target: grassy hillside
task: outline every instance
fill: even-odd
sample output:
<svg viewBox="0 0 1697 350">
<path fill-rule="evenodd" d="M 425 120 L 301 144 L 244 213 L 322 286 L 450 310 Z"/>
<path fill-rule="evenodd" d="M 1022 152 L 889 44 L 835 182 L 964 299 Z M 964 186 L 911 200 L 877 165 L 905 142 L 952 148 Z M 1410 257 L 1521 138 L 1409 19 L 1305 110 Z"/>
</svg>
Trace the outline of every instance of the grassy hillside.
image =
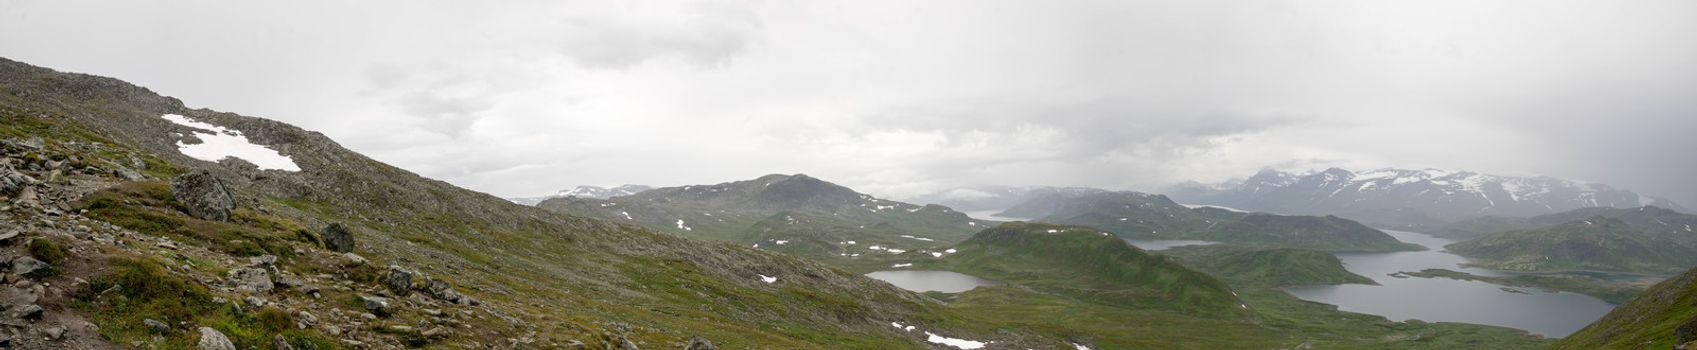
<svg viewBox="0 0 1697 350">
<path fill-rule="evenodd" d="M 1175 247 L 1161 252 L 1179 259 L 1187 265 L 1223 279 L 1238 288 L 1259 287 L 1275 288 L 1293 286 L 1335 284 L 1376 284 L 1370 279 L 1347 271 L 1335 255 L 1320 251 L 1284 248 L 1280 249 L 1257 249 L 1223 245 Z"/>
<path fill-rule="evenodd" d="M 1554 345 L 1552 349 L 1671 349 L 1678 345 L 1695 346 L 1692 342 L 1697 340 L 1697 302 L 1697 268 L 1657 284 L 1609 313 L 1601 319 L 1562 339 Z"/>
<path fill-rule="evenodd" d="M 1568 275 L 1518 275 L 1503 277 L 1474 275 L 1469 273 L 1444 269 L 1426 269 L 1418 272 L 1403 272 L 1398 274 L 1410 277 L 1433 278 L 1446 278 L 1478 281 L 1507 286 L 1542 288 L 1590 295 L 1609 302 L 1618 304 L 1626 302 L 1643 291 L 1642 287 L 1635 287 L 1627 284 L 1610 282 L 1591 277 Z"/>
<path fill-rule="evenodd" d="M 1452 244 L 1446 247 L 1451 252 L 1477 259 L 1479 265 L 1499 269 L 1525 271 L 1592 270 L 1659 274 L 1679 272 L 1697 265 L 1697 246 L 1693 246 L 1691 241 L 1697 233 L 1683 232 L 1683 225 L 1676 231 L 1660 232 L 1671 228 L 1652 230 L 1618 217 L 1595 216 L 1542 228 L 1497 233 L 1473 240 Z"/>
<path fill-rule="evenodd" d="M 941 265 L 950 270 L 1071 295 L 1141 307 L 1160 308 L 1206 314 L 1230 315 L 1243 313 L 1241 303 L 1225 284 L 1207 275 L 1187 268 L 1167 257 L 1149 254 L 1110 234 L 1091 228 L 1030 223 L 1007 223 L 981 232 L 957 246 L 958 252 L 942 260 Z"/>
</svg>

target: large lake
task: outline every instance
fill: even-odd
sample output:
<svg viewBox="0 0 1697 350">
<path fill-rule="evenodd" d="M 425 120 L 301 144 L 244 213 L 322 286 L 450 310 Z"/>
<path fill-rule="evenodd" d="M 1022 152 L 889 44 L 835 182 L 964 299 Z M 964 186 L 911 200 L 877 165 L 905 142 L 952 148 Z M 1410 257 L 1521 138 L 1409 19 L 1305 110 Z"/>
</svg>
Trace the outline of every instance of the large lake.
<svg viewBox="0 0 1697 350">
<path fill-rule="evenodd" d="M 878 271 L 867 274 L 866 276 L 887 282 L 898 287 L 912 291 L 921 292 L 935 291 L 949 293 L 955 293 L 964 292 L 980 286 L 987 286 L 1000 285 L 1000 282 L 949 271 L 931 270 L 895 270 L 891 271 Z"/>
<path fill-rule="evenodd" d="M 1460 267 L 1467 259 L 1442 251 L 1443 246 L 1455 242 L 1420 233 L 1383 230 L 1399 240 L 1429 247 L 1429 251 L 1382 253 L 1337 253 L 1348 271 L 1376 280 L 1380 285 L 1338 285 L 1289 288 L 1288 292 L 1301 299 L 1337 305 L 1341 310 L 1385 316 L 1393 320 L 1417 319 L 1430 322 L 1449 321 L 1512 327 L 1551 337 L 1564 337 L 1601 317 L 1616 306 L 1599 299 L 1576 293 L 1550 292 L 1535 288 L 1514 288 L 1527 294 L 1504 291 L 1501 286 L 1482 282 L 1453 280 L 1445 278 L 1394 278 L 1387 274 L 1406 271 L 1412 272 L 1432 268 L 1441 268 L 1488 276 L 1503 276 L 1504 272 L 1485 269 Z"/>
</svg>

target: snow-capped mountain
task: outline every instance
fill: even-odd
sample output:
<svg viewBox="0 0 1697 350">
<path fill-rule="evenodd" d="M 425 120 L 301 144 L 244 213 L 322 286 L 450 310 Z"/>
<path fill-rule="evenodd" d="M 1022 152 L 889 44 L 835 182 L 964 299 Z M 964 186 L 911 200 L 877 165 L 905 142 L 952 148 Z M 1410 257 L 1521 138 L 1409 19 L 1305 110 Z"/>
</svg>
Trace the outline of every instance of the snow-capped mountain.
<svg viewBox="0 0 1697 350">
<path fill-rule="evenodd" d="M 570 197 L 603 199 L 607 199 L 612 197 L 632 195 L 653 189 L 653 187 L 644 185 L 632 185 L 628 184 L 610 188 L 598 186 L 578 186 L 574 188 L 560 191 L 552 195 L 537 197 L 509 198 L 510 201 L 520 204 L 533 206 L 547 199 Z"/>
<path fill-rule="evenodd" d="M 1334 168 L 1322 171 L 1303 173 L 1264 170 L 1248 178 L 1213 185 L 1189 184 L 1177 186 L 1168 192 L 1183 203 L 1218 205 L 1257 211 L 1296 214 L 1333 214 L 1381 224 L 1413 225 L 1439 223 L 1484 216 L 1530 217 L 1590 207 L 1626 208 L 1652 206 L 1685 211 L 1682 207 L 1665 199 L 1647 196 L 1601 184 L 1585 183 L 1544 176 L 1528 177 L 1502 176 L 1463 171 L 1455 172 L 1434 169 L 1414 170 L 1385 168 L 1357 172 Z"/>
</svg>

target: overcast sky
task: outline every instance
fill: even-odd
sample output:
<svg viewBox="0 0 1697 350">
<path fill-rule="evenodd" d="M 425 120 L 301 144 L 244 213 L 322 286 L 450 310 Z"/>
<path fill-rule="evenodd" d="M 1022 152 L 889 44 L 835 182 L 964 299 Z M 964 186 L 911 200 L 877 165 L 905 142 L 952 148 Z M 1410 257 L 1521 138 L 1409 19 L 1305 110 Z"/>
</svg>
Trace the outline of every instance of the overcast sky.
<svg viewBox="0 0 1697 350">
<path fill-rule="evenodd" d="M 1047 1 L 465 2 L 0 1 L 0 56 L 62 70 L 117 77 L 200 107 L 280 120 L 325 133 L 349 148 L 426 176 L 502 196 L 537 195 L 580 184 L 704 184 L 751 178 L 768 173 L 806 173 L 878 195 L 901 197 L 963 184 L 1072 185 L 1143 189 L 1183 180 L 1215 181 L 1248 175 L 1259 169 L 1426 167 L 1508 174 L 1539 174 L 1606 183 L 1697 205 L 1697 1 Z"/>
</svg>

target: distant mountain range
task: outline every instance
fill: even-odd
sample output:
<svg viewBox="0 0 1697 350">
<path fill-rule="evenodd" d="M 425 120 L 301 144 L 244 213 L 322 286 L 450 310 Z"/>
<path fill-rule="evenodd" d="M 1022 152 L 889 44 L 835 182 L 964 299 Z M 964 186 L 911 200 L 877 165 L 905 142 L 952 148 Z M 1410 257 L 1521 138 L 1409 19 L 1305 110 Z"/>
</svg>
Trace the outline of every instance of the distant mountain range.
<svg viewBox="0 0 1697 350">
<path fill-rule="evenodd" d="M 1379 251 L 1420 250 L 1419 246 L 1403 243 L 1387 234 L 1354 221 L 1333 216 L 1294 216 L 1244 212 L 1212 207 L 1191 208 L 1177 203 L 1166 196 L 1127 191 L 1123 192 L 1106 192 L 1074 196 L 1041 196 L 1002 212 L 998 216 L 1037 217 L 1036 221 L 1097 227 L 1126 238 L 1151 239 L 1203 240 L 1264 247 L 1302 248 L 1331 251 Z"/>
<path fill-rule="evenodd" d="M 1484 216 L 1529 217 L 1591 207 L 1629 208 L 1654 206 L 1681 211 L 1689 210 L 1666 199 L 1647 196 L 1601 184 L 1585 183 L 1543 176 L 1523 177 L 1493 175 L 1462 171 L 1456 172 L 1432 169 L 1412 170 L 1388 168 L 1356 172 L 1333 168 L 1322 171 L 1303 173 L 1264 170 L 1248 178 L 1216 184 L 1191 183 L 1175 186 L 1167 191 L 1173 198 L 1184 203 L 1215 205 L 1275 213 L 1313 215 L 1336 215 L 1392 227 L 1412 227 L 1446 223 Z"/>
<path fill-rule="evenodd" d="M 1001 211 L 1019 205 L 1029 203 L 1042 198 L 1054 199 L 1106 192 L 1108 191 L 1103 189 L 1083 187 L 1017 186 L 978 186 L 957 188 L 910 198 L 909 202 L 938 204 L 969 212 Z"/>
<path fill-rule="evenodd" d="M 536 197 L 507 198 L 512 202 L 525 205 L 536 205 L 545 200 L 557 198 L 570 197 L 604 199 L 619 196 L 627 196 L 654 189 L 650 186 L 628 184 L 610 188 L 598 186 L 578 186 L 572 189 L 560 191 L 552 195 Z"/>
</svg>

